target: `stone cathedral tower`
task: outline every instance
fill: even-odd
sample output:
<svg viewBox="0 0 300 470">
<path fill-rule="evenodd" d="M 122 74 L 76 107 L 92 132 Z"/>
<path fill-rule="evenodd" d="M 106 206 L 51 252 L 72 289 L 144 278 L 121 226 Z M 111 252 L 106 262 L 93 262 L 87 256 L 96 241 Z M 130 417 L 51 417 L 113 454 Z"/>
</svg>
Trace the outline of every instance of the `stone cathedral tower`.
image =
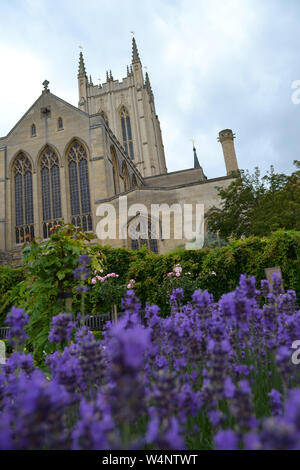
<svg viewBox="0 0 300 470">
<path fill-rule="evenodd" d="M 91 116 L 98 113 L 102 114 L 106 123 L 124 147 L 127 154 L 143 176 L 148 177 L 167 173 L 166 163 L 159 119 L 156 113 L 153 93 L 147 72 L 144 79 L 142 64 L 139 55 L 135 39 L 132 39 L 132 64 L 127 69 L 127 77 L 120 82 L 114 79 L 111 71 L 106 73 L 106 82 L 99 86 L 93 84 L 92 79 L 88 79 L 86 71 L 82 52 L 80 52 L 78 79 L 79 101 L 79 108 Z"/>
</svg>

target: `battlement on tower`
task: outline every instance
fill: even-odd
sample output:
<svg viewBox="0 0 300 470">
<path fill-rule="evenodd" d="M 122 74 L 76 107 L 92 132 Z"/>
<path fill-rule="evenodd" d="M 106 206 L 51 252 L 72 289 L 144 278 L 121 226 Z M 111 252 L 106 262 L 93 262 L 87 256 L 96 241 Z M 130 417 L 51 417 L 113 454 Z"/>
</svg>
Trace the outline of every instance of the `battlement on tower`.
<svg viewBox="0 0 300 470">
<path fill-rule="evenodd" d="M 100 85 L 95 85 L 92 83 L 90 83 L 86 86 L 88 86 L 89 95 L 92 96 L 99 96 L 104 95 L 112 91 L 119 91 L 126 90 L 134 85 L 134 82 L 131 76 L 123 78 L 120 82 L 118 79 L 109 80 L 108 82 L 105 82 Z"/>
</svg>

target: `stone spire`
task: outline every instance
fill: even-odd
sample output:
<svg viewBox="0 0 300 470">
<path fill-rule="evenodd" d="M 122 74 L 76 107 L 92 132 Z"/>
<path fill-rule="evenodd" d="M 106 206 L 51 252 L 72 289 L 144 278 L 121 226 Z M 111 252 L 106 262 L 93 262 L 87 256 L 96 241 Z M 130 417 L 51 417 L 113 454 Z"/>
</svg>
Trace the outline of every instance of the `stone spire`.
<svg viewBox="0 0 300 470">
<path fill-rule="evenodd" d="M 203 179 L 207 179 L 199 162 L 196 149 L 195 146 L 194 139 L 193 141 L 193 145 L 194 161 L 194 169 L 199 169 L 201 170 Z"/>
<path fill-rule="evenodd" d="M 198 158 L 197 153 L 194 142 L 193 144 L 193 148 L 194 158 L 194 167 L 195 169 L 199 169 L 201 168 Z"/>
<path fill-rule="evenodd" d="M 85 67 L 83 56 L 82 50 L 80 53 L 79 61 L 78 78 L 80 77 L 84 77 L 87 78 Z"/>
<path fill-rule="evenodd" d="M 113 78 L 112 72 L 110 69 L 110 78 L 109 76 L 110 80 L 111 81 L 115 80 Z"/>
<path fill-rule="evenodd" d="M 139 63 L 141 63 L 139 55 L 135 38 L 133 36 L 132 43 L 132 64 Z"/>
<path fill-rule="evenodd" d="M 93 85 L 92 78 L 90 74 L 90 81 L 89 83 L 92 87 Z"/>
</svg>

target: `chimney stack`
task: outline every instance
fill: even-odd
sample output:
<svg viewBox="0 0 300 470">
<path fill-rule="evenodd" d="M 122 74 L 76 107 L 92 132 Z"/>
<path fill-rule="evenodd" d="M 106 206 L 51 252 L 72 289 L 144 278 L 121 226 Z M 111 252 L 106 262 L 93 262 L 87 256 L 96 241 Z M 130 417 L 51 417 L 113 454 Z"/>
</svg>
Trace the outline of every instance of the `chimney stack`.
<svg viewBox="0 0 300 470">
<path fill-rule="evenodd" d="M 238 165 L 235 150 L 234 144 L 235 134 L 234 135 L 231 129 L 226 129 L 220 132 L 219 131 L 219 136 L 218 140 L 222 145 L 227 174 L 228 176 L 234 172 L 238 170 Z"/>
</svg>

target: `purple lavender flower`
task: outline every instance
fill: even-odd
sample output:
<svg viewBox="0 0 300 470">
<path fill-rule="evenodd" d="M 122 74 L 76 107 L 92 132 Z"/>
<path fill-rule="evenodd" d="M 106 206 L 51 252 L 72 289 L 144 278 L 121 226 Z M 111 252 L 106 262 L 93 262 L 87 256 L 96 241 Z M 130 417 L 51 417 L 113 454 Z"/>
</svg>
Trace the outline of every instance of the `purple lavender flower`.
<svg viewBox="0 0 300 470">
<path fill-rule="evenodd" d="M 272 275 L 273 280 L 273 284 L 272 289 L 275 296 L 278 296 L 283 293 L 282 288 L 282 279 L 280 274 L 274 272 Z"/>
<path fill-rule="evenodd" d="M 270 292 L 270 288 L 269 283 L 267 280 L 262 280 L 261 283 L 261 292 L 264 297 L 267 297 Z"/>
<path fill-rule="evenodd" d="M 184 292 L 182 288 L 176 288 L 175 290 L 174 288 L 170 297 L 170 304 L 173 306 L 177 306 L 177 304 L 181 302 L 184 298 Z"/>
<path fill-rule="evenodd" d="M 78 267 L 74 269 L 73 274 L 75 279 L 80 280 L 87 280 L 90 276 L 91 272 L 90 269 L 84 266 L 80 267 Z"/>
<path fill-rule="evenodd" d="M 141 305 L 139 301 L 136 297 L 135 293 L 133 289 L 128 289 L 124 298 L 121 299 L 121 304 L 123 311 L 124 309 L 124 313 L 123 320 L 124 318 L 126 324 L 126 328 L 134 327 L 136 325 L 141 323 L 141 318 L 139 314 L 140 313 Z"/>
<path fill-rule="evenodd" d="M 62 386 L 58 385 L 55 381 L 46 381 L 44 376 L 40 371 L 36 371 L 28 377 L 21 372 L 14 380 L 14 391 L 13 395 L 9 394 L 6 400 L 5 413 L 0 413 L 0 436 L 4 426 L 9 422 L 8 433 L 13 429 L 13 433 L 9 435 L 10 442 L 7 442 L 8 448 L 19 450 L 22 449 L 30 450 L 47 448 L 50 449 L 63 449 L 67 447 L 68 443 L 68 433 L 66 425 L 66 414 L 72 402 L 71 398 Z"/>
<path fill-rule="evenodd" d="M 60 314 L 52 318 L 50 331 L 49 336 L 49 341 L 55 343 L 61 343 L 64 341 L 70 341 L 72 336 L 73 329 L 75 325 L 72 319 L 72 314 L 64 313 L 65 314 Z"/>
<path fill-rule="evenodd" d="M 14 353 L 10 355 L 6 362 L 3 366 L 3 371 L 4 371 L 6 375 L 12 374 L 16 372 L 23 371 L 28 377 L 34 370 L 34 365 L 33 358 L 31 354 L 26 354 L 22 352 L 14 352 Z"/>
<path fill-rule="evenodd" d="M 76 332 L 76 353 L 79 361 L 81 372 L 81 377 L 80 386 L 82 390 L 87 390 L 87 394 L 94 396 L 97 391 L 99 386 L 103 383 L 105 371 L 104 356 L 104 349 L 102 344 L 96 340 L 93 334 L 84 327 Z"/>
<path fill-rule="evenodd" d="M 12 307 L 10 313 L 8 314 L 5 322 L 10 328 L 8 335 L 10 342 L 13 347 L 21 346 L 28 337 L 26 333 L 25 328 L 29 320 L 29 316 L 25 313 L 23 309 L 21 308 Z"/>
<path fill-rule="evenodd" d="M 245 275 L 241 275 L 240 278 L 240 287 L 241 287 L 245 294 L 249 299 L 254 298 L 259 294 L 259 291 L 256 290 L 256 280 L 254 276 L 247 278 L 247 276 Z"/>
<path fill-rule="evenodd" d="M 168 420 L 165 420 L 161 425 L 159 417 L 156 414 L 156 410 L 151 408 L 150 409 L 150 419 L 146 435 L 146 442 L 151 445 L 155 448 L 161 450 L 185 450 L 185 443 L 183 437 L 183 433 L 181 428 L 176 418 L 174 416 Z"/>
<path fill-rule="evenodd" d="M 62 356 L 58 351 L 52 354 L 47 357 L 46 362 L 49 366 L 52 378 L 57 381 L 60 385 L 64 385 L 67 391 L 71 393 L 77 392 L 81 390 L 82 381 L 82 377 L 83 373 L 81 368 L 78 348 L 77 345 L 72 345 L 69 347 L 65 348 Z"/>
<path fill-rule="evenodd" d="M 292 374 L 292 370 L 291 351 L 288 347 L 284 346 L 282 346 L 277 350 L 276 359 L 276 363 L 282 379 L 286 384 L 290 384 Z"/>
<path fill-rule="evenodd" d="M 238 438 L 236 434 L 231 430 L 226 430 L 224 431 L 220 431 L 215 437 L 214 441 L 216 450 L 237 450 L 238 448 Z"/>
<path fill-rule="evenodd" d="M 281 393 L 274 389 L 272 389 L 272 391 L 268 394 L 270 398 L 271 407 L 273 412 L 273 414 L 277 416 L 282 414 L 282 409 L 283 407 L 282 402 L 282 398 L 283 398 Z"/>
<path fill-rule="evenodd" d="M 90 265 L 91 261 L 90 257 L 86 254 L 84 254 L 80 256 L 78 260 L 78 264 L 84 267 L 86 267 Z"/>
<path fill-rule="evenodd" d="M 245 378 L 239 382 L 237 387 L 235 388 L 233 396 L 230 399 L 228 393 L 229 403 L 231 414 L 235 417 L 238 422 L 238 425 L 241 431 L 243 432 L 250 429 L 257 424 L 254 416 L 254 412 L 252 396 L 251 389 L 249 383 Z"/>
<path fill-rule="evenodd" d="M 111 415 L 107 407 L 99 406 L 99 401 L 104 399 L 100 396 L 99 396 L 97 401 L 93 403 L 89 403 L 83 398 L 80 404 L 79 413 L 79 419 L 72 434 L 72 441 L 73 439 L 72 448 L 74 450 L 104 450 L 113 448 L 112 444 L 110 441 L 114 425 Z"/>
<path fill-rule="evenodd" d="M 83 294 L 85 294 L 90 291 L 90 287 L 89 286 L 79 285 L 81 286 L 77 286 L 76 289 L 77 292 Z"/>
</svg>

